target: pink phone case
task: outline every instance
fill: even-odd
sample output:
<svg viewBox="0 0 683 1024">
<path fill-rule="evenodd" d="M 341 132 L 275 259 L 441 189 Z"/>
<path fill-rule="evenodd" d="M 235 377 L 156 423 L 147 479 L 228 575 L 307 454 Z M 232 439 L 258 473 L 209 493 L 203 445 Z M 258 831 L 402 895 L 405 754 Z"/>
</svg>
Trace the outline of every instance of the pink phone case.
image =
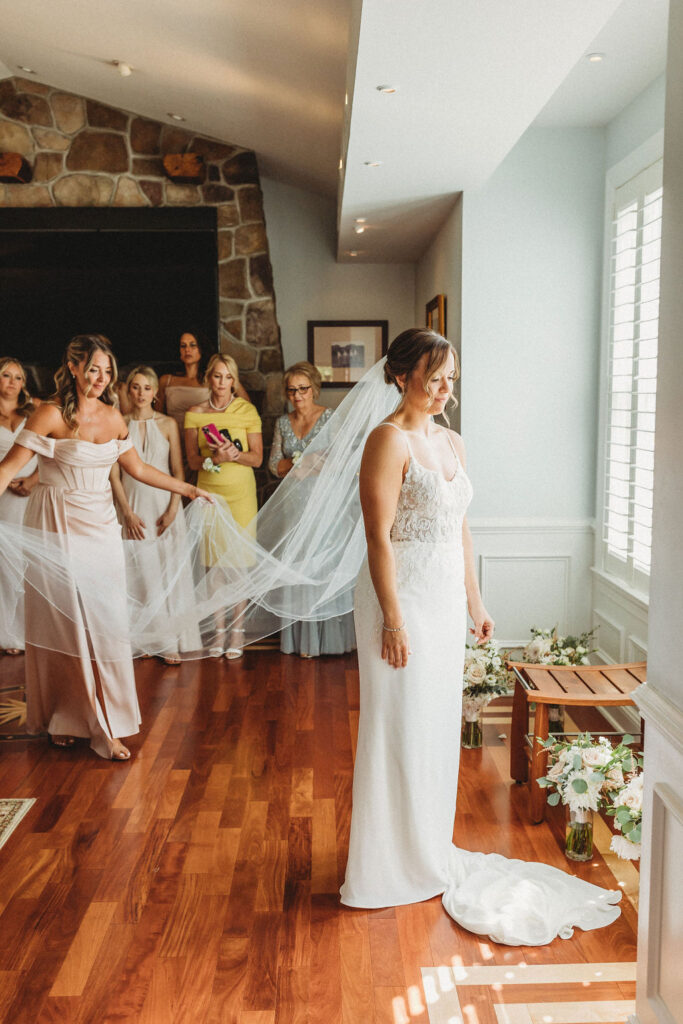
<svg viewBox="0 0 683 1024">
<path fill-rule="evenodd" d="M 207 440 L 214 444 L 221 445 L 225 442 L 225 439 L 214 424 L 212 423 L 202 426 L 202 430 Z"/>
</svg>

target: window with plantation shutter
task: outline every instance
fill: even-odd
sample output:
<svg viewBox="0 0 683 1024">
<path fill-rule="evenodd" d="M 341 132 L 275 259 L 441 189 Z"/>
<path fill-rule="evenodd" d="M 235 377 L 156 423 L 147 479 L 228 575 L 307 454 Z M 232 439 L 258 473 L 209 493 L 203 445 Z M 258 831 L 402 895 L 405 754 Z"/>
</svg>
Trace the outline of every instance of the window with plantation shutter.
<svg viewBox="0 0 683 1024">
<path fill-rule="evenodd" d="M 603 526 L 604 569 L 639 589 L 647 589 L 650 570 L 659 299 L 662 198 L 662 163 L 661 159 L 615 190 L 610 257 L 609 343 Z"/>
</svg>

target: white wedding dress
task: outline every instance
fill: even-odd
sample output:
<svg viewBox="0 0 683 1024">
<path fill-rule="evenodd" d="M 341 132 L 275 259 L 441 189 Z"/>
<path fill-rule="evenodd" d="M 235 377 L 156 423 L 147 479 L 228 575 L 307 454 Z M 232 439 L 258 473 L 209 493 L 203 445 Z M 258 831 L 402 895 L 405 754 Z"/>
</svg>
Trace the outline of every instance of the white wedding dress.
<svg viewBox="0 0 683 1024">
<path fill-rule="evenodd" d="M 539 945 L 570 936 L 574 927 L 589 929 L 609 924 L 619 916 L 620 892 L 603 890 L 553 867 L 462 850 L 452 845 L 460 753 L 459 744 L 466 615 L 462 534 L 463 519 L 472 496 L 472 487 L 454 451 L 457 468 L 451 480 L 421 465 L 411 453 L 407 434 L 402 432 L 411 455 L 391 532 L 399 597 L 412 651 L 406 669 L 394 669 L 381 659 L 381 612 L 366 562 L 360 572 L 355 594 L 355 615 L 360 677 L 360 719 L 353 787 L 353 803 L 349 855 L 341 901 L 350 907 L 377 908 L 418 902 L 442 893 L 445 910 L 464 928 L 509 945 Z"/>
</svg>

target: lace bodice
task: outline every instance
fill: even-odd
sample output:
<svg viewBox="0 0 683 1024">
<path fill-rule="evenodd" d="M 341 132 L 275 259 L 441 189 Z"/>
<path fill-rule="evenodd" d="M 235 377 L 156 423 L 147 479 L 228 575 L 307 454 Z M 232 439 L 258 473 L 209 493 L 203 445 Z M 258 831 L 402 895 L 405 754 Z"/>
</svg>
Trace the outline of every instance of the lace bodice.
<svg viewBox="0 0 683 1024">
<path fill-rule="evenodd" d="M 400 493 L 394 521 L 391 531 L 391 540 L 395 542 L 416 541 L 431 543 L 453 543 L 461 540 L 463 519 L 472 497 L 472 486 L 454 450 L 457 465 L 457 469 L 452 479 L 446 480 L 439 471 L 428 469 L 415 459 L 406 437 L 410 455 L 410 462 Z"/>
</svg>

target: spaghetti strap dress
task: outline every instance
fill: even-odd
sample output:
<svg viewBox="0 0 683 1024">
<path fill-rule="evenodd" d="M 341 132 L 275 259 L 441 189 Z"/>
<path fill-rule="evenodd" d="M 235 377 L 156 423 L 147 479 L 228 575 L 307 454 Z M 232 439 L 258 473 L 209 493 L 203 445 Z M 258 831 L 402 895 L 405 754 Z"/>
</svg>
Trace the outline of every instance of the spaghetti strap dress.
<svg viewBox="0 0 683 1024">
<path fill-rule="evenodd" d="M 412 454 L 407 434 L 403 431 L 410 457 L 390 534 L 395 561 L 398 594 L 412 649 L 406 667 L 396 670 L 381 658 L 382 615 L 366 562 L 359 575 L 354 599 L 360 680 L 360 721 L 353 784 L 353 800 L 348 863 L 340 901 L 350 907 L 381 908 L 422 901 L 439 894 L 447 913 L 466 930 L 508 945 L 540 945 L 571 936 L 575 927 L 587 930 L 610 924 L 619 916 L 620 891 L 605 890 L 552 866 L 468 850 L 453 843 L 459 762 L 459 742 L 466 615 L 462 527 L 473 490 L 453 446 L 456 470 L 450 479 L 422 465 Z M 457 837 L 466 845 L 468 836 Z"/>
</svg>

